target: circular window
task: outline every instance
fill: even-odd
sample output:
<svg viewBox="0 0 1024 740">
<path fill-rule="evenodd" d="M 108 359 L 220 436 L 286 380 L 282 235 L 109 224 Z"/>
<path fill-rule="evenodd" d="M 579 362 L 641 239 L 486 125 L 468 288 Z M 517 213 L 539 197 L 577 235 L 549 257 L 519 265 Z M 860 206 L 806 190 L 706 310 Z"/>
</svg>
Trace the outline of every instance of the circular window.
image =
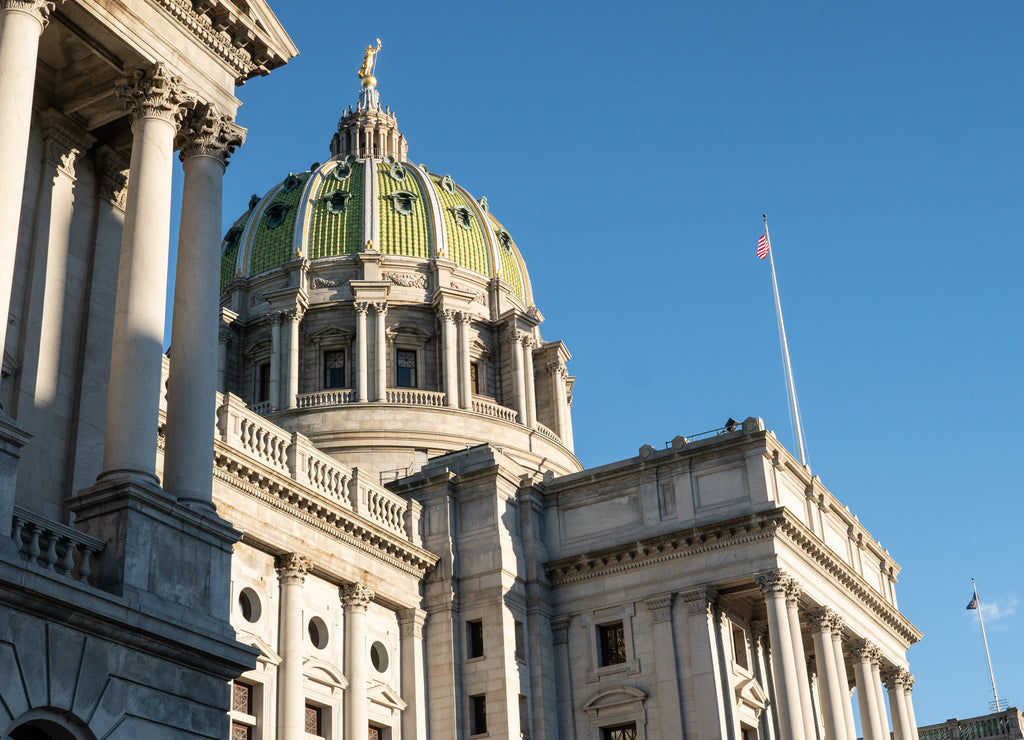
<svg viewBox="0 0 1024 740">
<path fill-rule="evenodd" d="M 326 647 L 328 643 L 328 630 L 324 621 L 319 617 L 313 617 L 308 624 L 308 632 L 310 640 L 314 647 L 318 649 L 322 649 Z"/>
<path fill-rule="evenodd" d="M 389 663 L 389 656 L 386 648 L 380 641 L 375 641 L 371 647 L 371 662 L 375 670 L 382 673 L 387 670 Z"/>
<path fill-rule="evenodd" d="M 246 587 L 240 592 L 238 598 L 238 602 L 241 615 L 248 623 L 256 623 L 260 618 L 262 609 L 259 597 L 253 589 Z"/>
</svg>

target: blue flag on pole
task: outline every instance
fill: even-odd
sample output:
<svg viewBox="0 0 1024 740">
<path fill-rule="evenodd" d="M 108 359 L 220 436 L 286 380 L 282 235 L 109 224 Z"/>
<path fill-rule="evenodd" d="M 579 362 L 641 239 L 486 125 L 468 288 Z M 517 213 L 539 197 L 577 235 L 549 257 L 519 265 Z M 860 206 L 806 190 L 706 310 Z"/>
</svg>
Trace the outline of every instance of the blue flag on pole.
<svg viewBox="0 0 1024 740">
<path fill-rule="evenodd" d="M 978 597 L 976 593 L 966 608 L 968 610 L 974 610 L 978 609 Z"/>
</svg>

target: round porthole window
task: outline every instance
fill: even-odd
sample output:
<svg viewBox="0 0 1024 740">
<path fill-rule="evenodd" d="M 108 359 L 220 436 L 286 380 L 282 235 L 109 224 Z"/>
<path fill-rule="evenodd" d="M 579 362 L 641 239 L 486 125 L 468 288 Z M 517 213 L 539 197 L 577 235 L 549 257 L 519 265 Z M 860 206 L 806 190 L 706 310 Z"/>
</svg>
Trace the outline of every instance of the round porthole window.
<svg viewBox="0 0 1024 740">
<path fill-rule="evenodd" d="M 328 630 L 324 621 L 319 617 L 313 617 L 308 624 L 308 632 L 310 641 L 316 649 L 322 649 L 326 647 L 328 643 Z"/>
<path fill-rule="evenodd" d="M 238 598 L 239 609 L 242 617 L 249 623 L 256 623 L 260 618 L 262 609 L 259 597 L 253 589 L 246 587 L 240 592 Z"/>
<path fill-rule="evenodd" d="M 380 673 L 384 673 L 387 669 L 389 664 L 389 656 L 386 648 L 380 641 L 375 641 L 371 647 L 371 662 L 375 670 Z"/>
</svg>

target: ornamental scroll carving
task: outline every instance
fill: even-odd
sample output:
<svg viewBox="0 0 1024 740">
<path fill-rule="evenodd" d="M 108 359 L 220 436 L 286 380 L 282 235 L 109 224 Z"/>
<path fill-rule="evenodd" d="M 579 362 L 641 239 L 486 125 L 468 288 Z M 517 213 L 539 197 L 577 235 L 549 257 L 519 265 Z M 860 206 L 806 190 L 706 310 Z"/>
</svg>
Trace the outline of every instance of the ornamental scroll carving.
<svg viewBox="0 0 1024 740">
<path fill-rule="evenodd" d="M 354 583 L 342 587 L 341 592 L 341 600 L 346 609 L 354 610 L 361 609 L 365 611 L 375 596 L 375 592 L 361 583 Z"/>
<path fill-rule="evenodd" d="M 54 110 L 47 110 L 41 116 L 45 130 L 44 154 L 46 162 L 71 179 L 75 179 L 75 165 L 82 155 L 95 141 L 94 137 L 83 131 Z"/>
<path fill-rule="evenodd" d="M 344 272 L 333 277 L 313 276 L 311 280 L 311 287 L 314 289 L 338 287 L 347 283 L 356 277 L 356 272 Z"/>
<path fill-rule="evenodd" d="M 780 569 L 774 569 L 770 571 L 760 573 L 755 576 L 755 580 L 760 587 L 763 595 L 767 598 L 774 597 L 786 597 L 788 594 L 793 583 L 793 579 Z"/>
<path fill-rule="evenodd" d="M 119 81 L 115 88 L 115 94 L 121 99 L 134 120 L 142 118 L 158 118 L 178 127 L 187 111 L 195 107 L 196 98 L 184 85 L 181 78 L 170 73 L 164 64 L 157 63 L 146 69 L 139 69 Z"/>
<path fill-rule="evenodd" d="M 288 553 L 277 557 L 275 565 L 280 582 L 284 585 L 290 584 L 303 583 L 306 575 L 312 567 L 312 561 L 307 557 L 298 553 Z"/>
<path fill-rule="evenodd" d="M 913 683 L 913 678 L 907 669 L 900 667 L 883 671 L 881 676 L 888 689 L 906 689 L 909 680 L 911 688 Z"/>
<path fill-rule="evenodd" d="M 403 287 L 426 289 L 428 285 L 428 279 L 426 275 L 419 274 L 386 272 L 382 274 L 385 279 L 396 285 Z"/>
<path fill-rule="evenodd" d="M 225 165 L 235 149 L 244 143 L 246 130 L 235 124 L 232 116 L 222 115 L 214 104 L 204 104 L 196 108 L 185 120 L 179 133 L 180 158 L 182 162 L 191 157 L 198 156 L 205 156 L 217 159 Z"/>
</svg>

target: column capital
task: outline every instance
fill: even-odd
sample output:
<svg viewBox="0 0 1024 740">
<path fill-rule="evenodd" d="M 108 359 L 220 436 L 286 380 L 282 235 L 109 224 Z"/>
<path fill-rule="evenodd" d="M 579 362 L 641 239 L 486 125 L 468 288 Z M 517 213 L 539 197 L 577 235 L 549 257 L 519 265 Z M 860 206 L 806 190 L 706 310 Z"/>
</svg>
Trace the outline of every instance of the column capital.
<svg viewBox="0 0 1024 740">
<path fill-rule="evenodd" d="M 376 302 L 372 302 L 371 304 L 375 312 L 380 316 L 386 316 L 388 311 L 388 303 L 385 301 L 378 301 Z"/>
<path fill-rule="evenodd" d="M 423 628 L 427 618 L 427 612 L 411 606 L 410 608 L 400 609 L 397 613 L 400 630 L 400 637 L 406 638 L 408 637 L 423 638 Z"/>
<path fill-rule="evenodd" d="M 883 681 L 888 689 L 906 689 L 908 680 L 912 688 L 913 682 L 913 677 L 906 668 L 899 667 L 895 667 L 881 672 L 881 676 Z"/>
<path fill-rule="evenodd" d="M 275 311 L 267 314 L 267 319 L 271 325 L 279 325 L 283 323 L 286 317 L 284 311 Z"/>
<path fill-rule="evenodd" d="M 220 344 L 229 345 L 233 343 L 234 339 L 234 333 L 230 329 L 226 328 L 221 328 L 218 333 L 218 343 Z"/>
<path fill-rule="evenodd" d="M 282 584 L 303 583 L 306 575 L 312 567 L 312 561 L 307 557 L 298 553 L 287 553 L 276 558 L 275 567 L 277 571 L 279 579 Z"/>
<path fill-rule="evenodd" d="M 45 138 L 44 155 L 46 162 L 71 179 L 75 179 L 75 165 L 84 153 L 95 142 L 95 138 L 54 109 L 50 109 L 41 113 L 41 121 L 43 125 Z"/>
<path fill-rule="evenodd" d="M 299 323 L 302 319 L 306 309 L 301 306 L 296 306 L 295 308 L 289 309 L 281 312 L 285 321 Z"/>
<path fill-rule="evenodd" d="M 812 610 L 809 615 L 809 620 L 814 632 L 826 632 L 830 633 L 842 629 L 842 620 L 838 613 L 834 609 L 827 607 L 819 607 Z"/>
<path fill-rule="evenodd" d="M 364 585 L 360 583 L 347 584 L 341 588 L 341 600 L 346 610 L 361 610 L 365 612 L 375 595 L 375 592 Z"/>
<path fill-rule="evenodd" d="M 98 170 L 98 189 L 100 197 L 112 205 L 123 211 L 125 207 L 130 164 L 124 157 L 108 147 L 104 146 L 99 149 L 97 160 Z"/>
<path fill-rule="evenodd" d="M 790 577 L 786 592 L 786 598 L 787 606 L 798 606 L 800 597 L 803 593 L 803 588 L 795 578 Z"/>
<path fill-rule="evenodd" d="M 438 320 L 446 322 L 455 321 L 458 312 L 452 309 L 444 308 L 435 309 Z"/>
<path fill-rule="evenodd" d="M 33 15 L 40 24 L 40 32 L 48 24 L 50 15 L 55 9 L 56 2 L 64 3 L 62 0 L 22 0 L 0 0 L 0 11 L 19 11 Z"/>
<path fill-rule="evenodd" d="M 787 597 L 793 580 L 784 570 L 777 569 L 755 574 L 755 581 L 759 586 L 764 597 Z"/>
<path fill-rule="evenodd" d="M 568 615 L 552 617 L 550 621 L 553 635 L 553 640 L 554 644 L 563 644 L 567 642 L 568 638 L 568 629 L 570 625 L 572 617 Z"/>
<path fill-rule="evenodd" d="M 226 166 L 229 158 L 236 148 L 244 143 L 246 130 L 234 123 L 233 117 L 221 114 L 214 104 L 203 104 L 195 108 L 185 119 L 179 132 L 177 144 L 180 148 L 179 159 L 183 162 L 192 157 L 202 156 L 216 159 Z"/>
<path fill-rule="evenodd" d="M 711 607 L 713 606 L 714 598 L 712 591 L 709 586 L 701 586 L 680 592 L 680 597 L 685 605 L 688 616 L 706 616 L 710 614 Z"/>
<path fill-rule="evenodd" d="M 507 331 L 506 340 L 509 344 L 523 344 L 525 340 L 529 335 L 528 333 L 515 328 L 512 328 Z"/>
<path fill-rule="evenodd" d="M 868 662 L 874 665 L 880 665 L 881 651 L 879 647 L 873 643 L 867 640 L 858 640 L 852 646 L 852 650 L 857 659 L 863 662 Z"/>
<path fill-rule="evenodd" d="M 673 599 L 673 593 L 659 595 L 645 599 L 644 603 L 650 611 L 654 622 L 658 623 L 671 621 L 671 607 Z"/>
<path fill-rule="evenodd" d="M 167 121 L 177 128 L 188 110 L 194 108 L 196 101 L 194 94 L 185 87 L 181 78 L 170 73 L 164 64 L 157 63 L 146 69 L 138 69 L 120 80 L 115 86 L 115 94 L 122 99 L 126 108 L 132 116 L 133 122 L 142 118 L 156 118 Z"/>
<path fill-rule="evenodd" d="M 464 327 L 468 326 L 472 320 L 472 315 L 467 311 L 456 311 L 455 314 L 455 321 L 460 325 Z"/>
<path fill-rule="evenodd" d="M 370 308 L 370 303 L 365 301 L 354 301 L 353 306 L 354 312 L 358 315 L 366 315 Z"/>
<path fill-rule="evenodd" d="M 537 346 L 537 344 L 532 334 L 525 332 L 518 332 L 520 341 L 525 349 L 531 349 Z"/>
</svg>

